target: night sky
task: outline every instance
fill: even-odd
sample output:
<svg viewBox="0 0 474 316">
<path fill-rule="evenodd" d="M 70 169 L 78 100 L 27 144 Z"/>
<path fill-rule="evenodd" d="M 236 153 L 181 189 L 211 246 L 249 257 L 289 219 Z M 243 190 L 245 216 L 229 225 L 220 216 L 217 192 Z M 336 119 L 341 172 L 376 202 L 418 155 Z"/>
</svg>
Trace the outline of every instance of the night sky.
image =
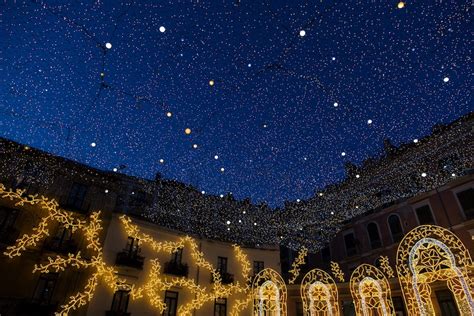
<svg viewBox="0 0 474 316">
<path fill-rule="evenodd" d="M 255 202 L 266 201 L 273 206 L 281 205 L 283 201 L 309 198 L 316 189 L 343 179 L 345 161 L 360 163 L 364 158 L 380 154 L 383 138 L 390 138 L 395 145 L 428 135 L 435 123 L 447 123 L 474 109 L 472 99 L 472 1 L 407 1 L 401 6 L 398 1 L 363 0 L 359 1 L 258 1 L 254 0 L 108 1 L 20 1 L 4 0 L 0 5 L 0 135 L 95 167 L 153 179 L 157 171 L 167 178 L 189 183 L 208 193 L 220 195 L 232 192 L 237 199 L 249 197 Z"/>
</svg>

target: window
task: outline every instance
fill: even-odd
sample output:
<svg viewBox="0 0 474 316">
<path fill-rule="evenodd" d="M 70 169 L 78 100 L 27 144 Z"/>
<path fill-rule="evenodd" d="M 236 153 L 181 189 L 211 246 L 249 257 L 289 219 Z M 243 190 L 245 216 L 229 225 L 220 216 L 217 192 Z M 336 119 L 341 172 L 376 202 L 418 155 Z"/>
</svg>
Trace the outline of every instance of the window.
<svg viewBox="0 0 474 316">
<path fill-rule="evenodd" d="M 450 290 L 439 290 L 441 291 L 436 291 L 436 295 L 441 312 L 441 316 L 458 316 L 459 314 L 457 307 L 452 294 Z"/>
<path fill-rule="evenodd" d="M 166 291 L 165 294 L 165 299 L 164 303 L 166 304 L 166 308 L 163 312 L 162 316 L 176 316 L 178 300 L 178 292 L 170 291 Z"/>
<path fill-rule="evenodd" d="M 432 214 L 429 205 L 425 205 L 421 207 L 415 209 L 416 214 L 420 225 L 431 224 L 435 224 L 435 222 Z"/>
<path fill-rule="evenodd" d="M 467 190 L 457 193 L 457 197 L 460 203 L 465 215 L 467 219 L 473 219 L 474 217 L 474 189 L 472 188 L 467 189 Z"/>
<path fill-rule="evenodd" d="M 183 248 L 179 248 L 178 250 L 173 253 L 172 254 L 171 258 L 171 262 L 178 264 L 181 264 L 182 262 L 182 258 Z"/>
<path fill-rule="evenodd" d="M 11 228 L 12 228 L 16 220 L 18 214 L 18 210 L 17 209 L 13 209 L 2 207 L 0 207 L 0 234 L 4 233 L 2 232 L 6 232 Z"/>
<path fill-rule="evenodd" d="M 367 230 L 369 237 L 371 248 L 374 249 L 378 248 L 382 246 L 382 244 L 379 233 L 378 227 L 376 223 L 369 223 L 367 227 Z"/>
<path fill-rule="evenodd" d="M 70 191 L 69 194 L 66 205 L 76 210 L 81 210 L 83 205 L 84 199 L 88 188 L 86 185 L 74 182 Z"/>
<path fill-rule="evenodd" d="M 321 250 L 321 255 L 323 263 L 327 263 L 326 264 L 330 263 L 331 259 L 330 249 L 328 245 Z"/>
<path fill-rule="evenodd" d="M 261 271 L 264 269 L 264 261 L 254 261 L 253 264 L 253 274 L 256 275 Z"/>
<path fill-rule="evenodd" d="M 132 237 L 128 237 L 127 243 L 125 251 L 131 256 L 137 256 L 140 251 L 139 244 L 139 239 L 136 239 Z"/>
<path fill-rule="evenodd" d="M 402 316 L 406 315 L 404 304 L 402 297 L 398 296 L 392 298 L 393 304 L 395 310 L 395 314 L 398 316 L 398 315 Z"/>
<path fill-rule="evenodd" d="M 129 296 L 129 291 L 123 290 L 119 290 L 114 293 L 114 294 L 111 307 L 111 311 L 123 313 L 126 313 L 128 308 Z"/>
<path fill-rule="evenodd" d="M 354 234 L 355 233 L 349 233 L 345 235 L 344 234 L 344 239 L 346 250 L 347 257 L 348 256 L 352 256 L 356 254 L 357 254 L 356 241 Z"/>
<path fill-rule="evenodd" d="M 218 271 L 222 274 L 227 272 L 227 257 L 218 257 L 218 261 L 217 265 Z"/>
<path fill-rule="evenodd" d="M 43 304 L 49 304 L 51 300 L 58 276 L 58 273 L 50 273 L 46 274 L 41 274 L 38 281 L 33 297 L 33 301 Z"/>
<path fill-rule="evenodd" d="M 225 298 L 217 298 L 216 300 L 215 298 L 214 311 L 214 316 L 226 316 L 226 311 L 227 299 Z"/>
<path fill-rule="evenodd" d="M 403 232 L 399 217 L 397 215 L 393 214 L 388 217 L 388 222 L 393 241 L 395 243 L 400 241 L 403 237 Z"/>
</svg>

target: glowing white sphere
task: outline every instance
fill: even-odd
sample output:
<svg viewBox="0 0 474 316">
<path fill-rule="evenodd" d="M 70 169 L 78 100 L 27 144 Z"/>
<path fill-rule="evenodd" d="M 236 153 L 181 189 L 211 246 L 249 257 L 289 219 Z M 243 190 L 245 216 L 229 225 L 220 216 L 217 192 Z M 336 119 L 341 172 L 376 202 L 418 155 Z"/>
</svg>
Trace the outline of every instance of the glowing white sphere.
<svg viewBox="0 0 474 316">
<path fill-rule="evenodd" d="M 193 148 L 196 149 L 198 148 L 198 145 L 197 144 L 193 144 Z"/>
<path fill-rule="evenodd" d="M 454 177 L 457 175 L 454 173 L 452 173 L 451 176 Z"/>
<path fill-rule="evenodd" d="M 413 141 L 414 143 L 418 143 L 418 139 L 414 139 Z"/>
<path fill-rule="evenodd" d="M 97 144 L 94 142 L 93 142 L 89 145 L 92 147 L 96 147 Z"/>
<path fill-rule="evenodd" d="M 103 192 L 108 193 L 110 191 L 107 189 Z"/>
<path fill-rule="evenodd" d="M 360 175 L 358 174 L 356 174 L 356 178 L 360 178 Z"/>
<path fill-rule="evenodd" d="M 427 175 L 424 171 L 421 175 L 422 177 L 426 177 Z"/>
<path fill-rule="evenodd" d="M 116 172 L 119 170 L 117 168 L 113 168 L 113 171 Z"/>
<path fill-rule="evenodd" d="M 162 165 L 164 163 L 164 159 L 160 159 L 159 161 Z"/>
<path fill-rule="evenodd" d="M 109 42 L 108 41 L 105 45 L 105 46 L 107 49 L 111 49 L 112 48 L 112 44 Z"/>
<path fill-rule="evenodd" d="M 347 153 L 343 152 L 342 151 L 341 156 L 346 156 L 346 154 Z"/>
<path fill-rule="evenodd" d="M 228 220 L 226 222 L 227 225 L 230 225 L 231 222 Z"/>
<path fill-rule="evenodd" d="M 159 29 L 160 32 L 163 33 L 167 30 L 166 29 L 164 26 L 160 26 Z"/>
<path fill-rule="evenodd" d="M 333 105 L 335 106 L 333 107 L 338 107 L 338 103 L 336 102 L 335 101 Z"/>
<path fill-rule="evenodd" d="M 220 170 L 222 172 L 226 171 L 225 170 L 224 167 L 221 167 Z"/>
<path fill-rule="evenodd" d="M 446 77 L 442 80 L 446 83 L 449 82 L 449 77 Z"/>
<path fill-rule="evenodd" d="M 373 123 L 373 122 L 370 118 L 367 122 L 369 125 Z"/>
<path fill-rule="evenodd" d="M 219 159 L 219 157 L 220 156 L 216 155 L 214 157 L 215 160 Z"/>
<path fill-rule="evenodd" d="M 205 193 L 204 189 L 203 191 L 201 191 L 202 194 L 206 194 Z"/>
<path fill-rule="evenodd" d="M 299 35 L 302 37 L 304 37 L 306 34 L 305 30 L 300 30 Z"/>
</svg>

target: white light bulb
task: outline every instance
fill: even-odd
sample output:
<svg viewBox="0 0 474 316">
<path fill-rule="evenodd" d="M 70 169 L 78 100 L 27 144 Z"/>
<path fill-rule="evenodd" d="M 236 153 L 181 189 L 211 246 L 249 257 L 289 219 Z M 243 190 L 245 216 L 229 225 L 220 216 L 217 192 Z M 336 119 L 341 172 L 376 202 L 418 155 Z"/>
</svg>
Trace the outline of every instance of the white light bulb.
<svg viewBox="0 0 474 316">
<path fill-rule="evenodd" d="M 418 139 L 414 139 L 413 141 L 414 143 L 418 143 Z"/>
<path fill-rule="evenodd" d="M 96 147 L 97 144 L 94 142 L 93 142 L 89 145 L 92 147 Z"/>
<path fill-rule="evenodd" d="M 343 152 L 342 151 L 341 156 L 346 156 L 346 154 L 347 153 Z"/>
<path fill-rule="evenodd" d="M 116 172 L 119 170 L 117 168 L 113 168 L 113 171 Z"/>
<path fill-rule="evenodd" d="M 446 83 L 449 82 L 449 77 L 446 77 L 442 80 Z"/>
<path fill-rule="evenodd" d="M 370 119 L 366 122 L 370 125 L 370 123 L 371 125 L 373 121 Z"/>
<path fill-rule="evenodd" d="M 333 105 L 335 106 L 333 107 L 338 107 L 338 103 L 336 102 L 335 101 Z"/>
<path fill-rule="evenodd" d="M 224 172 L 225 170 L 222 166 L 220 169 L 221 172 Z"/>
<path fill-rule="evenodd" d="M 160 159 L 159 161 L 162 165 L 164 163 L 164 159 Z"/>
<path fill-rule="evenodd" d="M 306 34 L 305 30 L 300 30 L 299 35 L 302 37 L 304 37 Z"/>
<path fill-rule="evenodd" d="M 167 30 L 166 29 L 164 26 L 160 26 L 159 29 L 160 32 L 163 33 Z"/>
<path fill-rule="evenodd" d="M 219 159 L 219 157 L 220 156 L 216 155 L 214 157 L 215 160 Z"/>
<path fill-rule="evenodd" d="M 231 222 L 228 220 L 226 222 L 227 225 L 230 225 Z"/>
<path fill-rule="evenodd" d="M 424 171 L 421 175 L 422 177 L 426 177 L 427 175 Z"/>
<path fill-rule="evenodd" d="M 110 191 L 107 189 L 103 192 L 108 193 Z"/>
<path fill-rule="evenodd" d="M 454 177 L 457 175 L 454 173 L 451 174 L 453 178 Z"/>
<path fill-rule="evenodd" d="M 108 41 L 105 45 L 105 46 L 107 49 L 111 49 L 112 48 L 112 44 L 109 42 Z"/>
<path fill-rule="evenodd" d="M 360 178 L 360 175 L 358 174 L 356 174 L 356 178 Z"/>
<path fill-rule="evenodd" d="M 203 191 L 201 191 L 202 194 L 206 194 L 205 193 L 204 189 Z"/>
</svg>

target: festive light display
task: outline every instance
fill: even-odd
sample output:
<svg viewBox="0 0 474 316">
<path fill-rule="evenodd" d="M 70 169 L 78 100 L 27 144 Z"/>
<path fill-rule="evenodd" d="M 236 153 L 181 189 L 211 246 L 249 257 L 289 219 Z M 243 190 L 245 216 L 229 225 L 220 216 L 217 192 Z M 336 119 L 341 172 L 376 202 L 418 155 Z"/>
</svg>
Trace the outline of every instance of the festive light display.
<svg viewBox="0 0 474 316">
<path fill-rule="evenodd" d="M 187 246 L 196 265 L 211 272 L 213 279 L 212 289 L 209 290 L 199 285 L 192 279 L 180 277 L 171 277 L 163 276 L 160 272 L 160 264 L 157 259 L 150 259 L 151 268 L 145 284 L 141 287 L 127 284 L 125 280 L 118 277 L 114 268 L 107 266 L 103 259 L 99 235 L 102 228 L 102 222 L 100 218 L 100 212 L 92 212 L 88 219 L 81 219 L 79 215 L 60 209 L 56 201 L 34 195 L 23 197 L 24 190 L 6 190 L 3 184 L 0 184 L 0 197 L 15 201 L 15 206 L 32 205 L 39 205 L 40 209 L 34 209 L 45 213 L 38 225 L 33 228 L 33 233 L 24 235 L 16 241 L 15 245 L 7 247 L 4 254 L 12 258 L 21 255 L 24 250 L 37 245 L 37 243 L 49 235 L 49 224 L 55 221 L 74 232 L 82 230 L 87 242 L 86 250 L 93 252 L 91 259 L 82 258 L 80 250 L 76 254 L 70 253 L 66 256 L 48 257 L 48 263 L 41 263 L 34 266 L 33 273 L 37 272 L 44 273 L 65 271 L 68 267 L 79 268 L 90 268 L 93 272 L 82 291 L 70 297 L 68 302 L 62 306 L 57 315 L 66 315 L 89 302 L 92 298 L 100 279 L 115 292 L 120 289 L 128 291 L 132 299 L 147 297 L 151 306 L 155 307 L 161 314 L 166 308 L 162 294 L 165 290 L 175 287 L 179 287 L 192 293 L 195 298 L 187 304 L 180 306 L 178 311 L 180 315 L 189 315 L 204 304 L 217 298 L 228 297 L 235 293 L 243 293 L 249 297 L 250 289 L 249 283 L 251 266 L 247 256 L 238 245 L 233 245 L 237 261 L 241 264 L 243 283 L 238 282 L 228 285 L 223 285 L 220 274 L 205 258 L 194 239 L 188 236 L 182 237 L 174 242 L 166 241 L 160 242 L 155 240 L 150 236 L 141 232 L 138 226 L 132 223 L 132 219 L 124 215 L 120 217 L 121 222 L 128 235 L 149 245 L 156 253 L 163 252 L 170 254 Z M 239 311 L 248 304 L 248 298 L 242 302 L 237 302 L 232 315 L 238 315 Z"/>
<path fill-rule="evenodd" d="M 380 269 L 384 272 L 387 277 L 387 278 L 391 278 L 395 277 L 394 271 L 393 270 L 389 263 L 389 259 L 388 256 L 380 256 Z"/>
<path fill-rule="evenodd" d="M 303 247 L 299 252 L 297 257 L 292 264 L 292 269 L 288 272 L 292 275 L 289 280 L 289 284 L 294 284 L 295 281 L 299 275 L 300 271 L 300 266 L 305 264 L 305 259 L 308 253 L 308 252 L 307 248 Z"/>
<path fill-rule="evenodd" d="M 415 228 L 407 234 L 399 244 L 397 254 L 397 273 L 409 314 L 414 315 L 432 316 L 436 314 L 431 298 L 431 288 L 430 283 L 437 281 L 445 281 L 452 292 L 461 315 L 474 315 L 474 304 L 473 300 L 474 286 L 473 278 L 469 274 L 474 267 L 472 259 L 469 252 L 459 238 L 452 232 L 442 227 L 431 225 L 424 225 Z"/>
<path fill-rule="evenodd" d="M 331 270 L 335 278 L 340 282 L 345 282 L 344 274 L 340 267 L 338 263 L 336 262 L 331 261 L 330 266 L 331 264 Z"/>
<path fill-rule="evenodd" d="M 306 274 L 303 279 L 301 285 L 301 297 L 303 301 L 303 306 L 304 314 L 308 316 L 324 315 L 325 316 L 335 316 L 339 315 L 338 289 L 335 282 L 328 273 L 320 269 L 313 269 Z"/>
<path fill-rule="evenodd" d="M 355 306 L 356 314 L 359 316 L 384 315 L 395 315 L 395 313 L 391 297 L 390 286 L 384 274 L 379 269 L 374 266 L 366 264 L 362 264 L 355 269 L 351 276 L 350 283 L 350 287 Z"/>
<path fill-rule="evenodd" d="M 255 276 L 252 285 L 252 292 L 254 303 L 254 315 L 257 316 L 271 315 L 280 316 L 287 316 L 287 311 L 286 303 L 287 297 L 287 292 L 285 283 L 281 276 L 274 270 L 266 267 Z"/>
</svg>

